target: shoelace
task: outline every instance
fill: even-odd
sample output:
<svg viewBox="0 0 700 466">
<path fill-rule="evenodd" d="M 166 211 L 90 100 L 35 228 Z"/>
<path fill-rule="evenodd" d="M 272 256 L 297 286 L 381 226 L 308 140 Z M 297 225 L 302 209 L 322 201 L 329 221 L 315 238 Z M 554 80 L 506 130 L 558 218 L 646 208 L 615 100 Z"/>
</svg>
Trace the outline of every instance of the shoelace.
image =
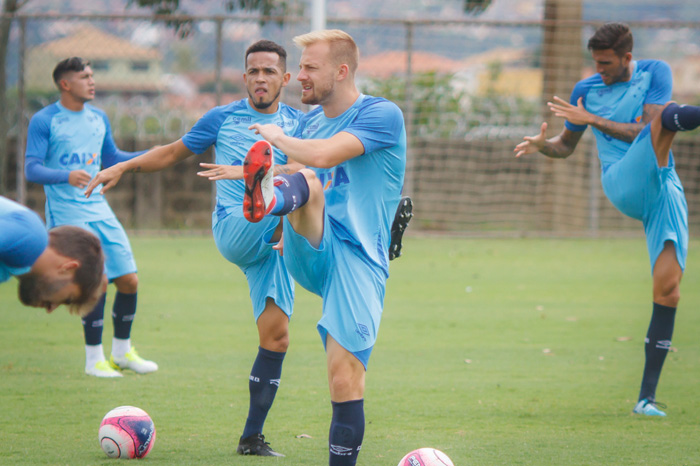
<svg viewBox="0 0 700 466">
<path fill-rule="evenodd" d="M 659 408 L 663 409 L 667 409 L 667 405 L 661 402 L 659 402 L 652 400 L 648 400 L 645 406 L 649 404 L 651 404 Z"/>
</svg>

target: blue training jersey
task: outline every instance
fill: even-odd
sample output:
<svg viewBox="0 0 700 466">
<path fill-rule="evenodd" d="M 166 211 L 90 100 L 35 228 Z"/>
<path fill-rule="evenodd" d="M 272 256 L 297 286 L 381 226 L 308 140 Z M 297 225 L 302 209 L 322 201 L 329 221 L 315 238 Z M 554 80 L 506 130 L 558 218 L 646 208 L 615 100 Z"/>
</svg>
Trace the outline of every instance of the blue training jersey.
<svg viewBox="0 0 700 466">
<path fill-rule="evenodd" d="M 250 146 L 263 138 L 248 128 L 254 123 L 265 124 L 275 124 L 283 128 L 286 134 L 290 135 L 294 134 L 304 113 L 281 102 L 276 113 L 270 114 L 261 113 L 254 109 L 247 98 L 226 105 L 213 108 L 204 115 L 182 139 L 186 147 L 195 154 L 201 154 L 214 144 L 216 163 L 222 165 L 242 165 Z M 244 180 L 217 180 L 217 212 L 220 217 L 234 209 L 241 209 L 245 190 Z M 287 156 L 275 148 L 274 154 L 275 164 L 287 164 Z"/>
<path fill-rule="evenodd" d="M 662 61 L 656 60 L 640 60 L 633 63 L 634 70 L 629 81 L 616 83 L 609 86 L 604 84 L 599 73 L 577 83 L 571 95 L 570 104 L 577 105 L 578 98 L 583 97 L 583 103 L 587 111 L 606 119 L 622 123 L 633 123 L 641 121 L 644 104 L 653 104 L 664 105 L 671 99 L 672 87 L 672 75 L 669 65 Z M 622 141 L 593 128 L 597 144 L 599 157 L 603 171 L 611 164 L 623 158 L 632 143 Z M 569 130 L 578 132 L 586 129 L 587 125 L 574 125 L 567 121 L 565 125 Z"/>
<path fill-rule="evenodd" d="M 99 193 L 101 186 L 97 187 L 89 198 L 84 197 L 84 190 L 68 184 L 68 176 L 70 171 L 83 169 L 94 177 L 102 166 L 110 166 L 120 160 L 138 155 L 143 152 L 127 153 L 119 150 L 113 140 L 108 119 L 104 112 L 88 104 L 80 111 L 70 111 L 57 102 L 42 109 L 31 118 L 28 129 L 25 171 L 29 180 L 44 184 L 46 199 L 46 215 L 47 223 L 55 225 L 77 222 L 89 222 L 113 218 L 114 214 L 103 195 Z M 36 168 L 31 165 L 36 162 L 48 170 L 42 170 L 42 177 L 34 176 Z"/>
<path fill-rule="evenodd" d="M 36 213 L 21 205 L 4 197 L 0 196 L 0 283 L 8 280 L 12 276 L 27 274 L 32 266 L 48 245 L 48 234 L 42 221 Z"/>
<path fill-rule="evenodd" d="M 304 118 L 298 136 L 304 139 L 326 139 L 342 131 L 354 134 L 362 143 L 366 152 L 331 168 L 313 168 L 324 188 L 327 214 L 335 232 L 341 240 L 347 241 L 359 247 L 369 259 L 381 267 L 388 276 L 388 249 L 390 242 L 390 228 L 401 196 L 406 164 L 406 134 L 402 112 L 395 104 L 385 99 L 361 94 L 354 104 L 337 118 L 327 118 L 319 106 Z"/>
</svg>

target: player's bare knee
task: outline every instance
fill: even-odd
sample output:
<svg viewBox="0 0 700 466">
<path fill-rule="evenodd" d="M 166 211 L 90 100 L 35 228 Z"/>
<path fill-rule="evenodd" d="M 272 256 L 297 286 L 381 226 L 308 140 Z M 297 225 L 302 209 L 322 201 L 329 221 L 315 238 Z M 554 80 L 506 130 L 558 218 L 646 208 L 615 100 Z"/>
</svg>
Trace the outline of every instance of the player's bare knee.
<svg viewBox="0 0 700 466">
<path fill-rule="evenodd" d="M 353 399 L 352 393 L 357 390 L 356 389 L 353 379 L 348 374 L 342 373 L 334 373 L 329 376 L 329 384 L 330 392 L 335 399 Z"/>
<path fill-rule="evenodd" d="M 138 277 L 136 273 L 132 273 L 119 277 L 114 280 L 114 284 L 119 292 L 127 294 L 132 294 L 137 293 L 138 287 Z"/>
<path fill-rule="evenodd" d="M 313 170 L 305 168 L 299 171 L 304 175 L 308 185 L 310 197 L 314 197 L 314 196 L 319 194 L 323 195 L 323 187 L 320 181 Z"/>
<path fill-rule="evenodd" d="M 283 334 L 267 335 L 261 335 L 260 342 L 260 346 L 265 349 L 270 351 L 279 352 L 287 352 L 290 342 L 288 332 Z"/>
</svg>

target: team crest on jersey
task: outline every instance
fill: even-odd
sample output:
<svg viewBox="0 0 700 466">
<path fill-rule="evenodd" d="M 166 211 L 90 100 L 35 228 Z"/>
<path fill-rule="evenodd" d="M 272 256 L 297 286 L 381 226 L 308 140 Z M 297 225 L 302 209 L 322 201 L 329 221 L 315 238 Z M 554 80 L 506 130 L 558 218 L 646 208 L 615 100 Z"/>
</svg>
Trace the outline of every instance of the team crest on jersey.
<svg viewBox="0 0 700 466">
<path fill-rule="evenodd" d="M 317 173 L 317 175 L 323 187 L 324 191 L 333 188 L 337 187 L 343 184 L 349 184 L 349 178 L 346 172 L 342 166 L 337 166 L 334 171 L 329 171 Z"/>
</svg>

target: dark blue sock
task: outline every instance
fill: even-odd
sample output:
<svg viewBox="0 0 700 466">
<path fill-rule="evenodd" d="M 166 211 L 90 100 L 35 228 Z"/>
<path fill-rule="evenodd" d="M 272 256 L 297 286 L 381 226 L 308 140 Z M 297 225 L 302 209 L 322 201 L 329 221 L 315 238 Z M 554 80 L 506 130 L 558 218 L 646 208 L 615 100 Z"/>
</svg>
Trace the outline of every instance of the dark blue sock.
<svg viewBox="0 0 700 466">
<path fill-rule="evenodd" d="M 662 112 L 661 118 L 662 120 L 662 126 L 671 131 L 690 131 L 700 126 L 700 107 L 688 105 L 684 105 L 682 106 L 675 103 L 670 103 Z"/>
<path fill-rule="evenodd" d="M 114 337 L 121 339 L 129 339 L 132 325 L 135 315 L 137 303 L 137 293 L 129 294 L 117 292 L 114 302 L 112 315 L 114 330 Z"/>
<path fill-rule="evenodd" d="M 84 330 L 85 344 L 94 346 L 102 343 L 103 321 L 106 293 L 101 296 L 101 297 L 96 304 L 93 309 L 89 314 L 82 318 L 82 323 Z"/>
<path fill-rule="evenodd" d="M 271 215 L 282 216 L 287 214 L 306 204 L 309 198 L 309 187 L 305 177 L 302 173 L 298 172 L 290 175 L 277 175 L 274 179 L 275 184 L 274 188 L 276 200 L 277 201 L 271 212 Z"/>
<path fill-rule="evenodd" d="M 268 413 L 273 403 L 280 381 L 283 361 L 286 353 L 270 351 L 260 347 L 258 353 L 252 368 L 249 380 L 250 403 L 248 416 L 242 438 L 246 438 L 254 434 L 262 433 L 264 423 Z"/>
<path fill-rule="evenodd" d="M 332 402 L 333 412 L 329 436 L 329 466 L 353 466 L 356 464 L 358 455 L 362 445 L 365 427 L 364 406 L 364 400 L 360 399 L 340 403 Z"/>
<path fill-rule="evenodd" d="M 645 342 L 645 355 L 646 359 L 640 393 L 639 400 L 647 398 L 654 400 L 657 386 L 663 365 L 667 354 L 671 346 L 671 341 L 673 333 L 676 310 L 676 308 L 664 306 L 654 303 L 652 316 Z"/>
</svg>

